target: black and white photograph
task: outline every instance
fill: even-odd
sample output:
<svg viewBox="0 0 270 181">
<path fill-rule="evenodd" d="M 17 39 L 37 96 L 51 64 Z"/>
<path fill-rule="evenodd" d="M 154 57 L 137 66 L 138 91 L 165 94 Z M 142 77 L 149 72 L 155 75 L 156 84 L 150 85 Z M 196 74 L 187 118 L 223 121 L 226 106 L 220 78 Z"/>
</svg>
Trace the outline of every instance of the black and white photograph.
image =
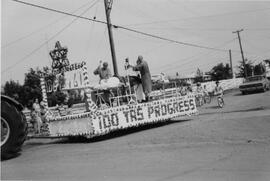
<svg viewBox="0 0 270 181">
<path fill-rule="evenodd" d="M 50 180 L 137 181 L 270 181 L 270 1 L 232 0 L 68 0 L 1 0 L 1 7 L 1 129 L 1 180 Z"/>
</svg>

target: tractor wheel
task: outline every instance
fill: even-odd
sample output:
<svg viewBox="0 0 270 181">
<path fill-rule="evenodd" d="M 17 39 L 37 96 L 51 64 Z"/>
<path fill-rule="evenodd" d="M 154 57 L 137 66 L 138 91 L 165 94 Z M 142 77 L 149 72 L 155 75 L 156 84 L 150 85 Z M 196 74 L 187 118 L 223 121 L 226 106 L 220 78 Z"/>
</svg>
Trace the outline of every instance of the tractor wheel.
<svg viewBox="0 0 270 181">
<path fill-rule="evenodd" d="M 26 119 L 22 112 L 14 105 L 9 103 L 6 101 L 2 99 L 1 102 L 1 159 L 9 159 L 17 155 L 21 149 L 22 145 L 24 142 L 26 138 L 27 134 L 27 124 Z"/>
</svg>

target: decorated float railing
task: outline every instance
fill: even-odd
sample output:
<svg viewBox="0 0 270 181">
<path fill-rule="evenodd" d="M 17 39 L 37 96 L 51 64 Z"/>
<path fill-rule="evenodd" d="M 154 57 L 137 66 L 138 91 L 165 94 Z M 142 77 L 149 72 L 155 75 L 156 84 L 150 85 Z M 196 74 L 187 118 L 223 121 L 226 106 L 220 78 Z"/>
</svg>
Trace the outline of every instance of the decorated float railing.
<svg viewBox="0 0 270 181">
<path fill-rule="evenodd" d="M 49 136 L 57 137 L 70 136 L 83 136 L 92 137 L 106 134 L 116 130 L 124 129 L 133 127 L 137 127 L 142 125 L 164 121 L 176 117 L 195 114 L 197 111 L 194 96 L 190 95 L 182 96 L 177 87 L 163 90 L 151 93 L 152 101 L 145 103 L 140 103 L 137 101 L 136 92 L 128 85 L 119 82 L 117 86 L 111 86 L 100 88 L 103 86 L 92 86 L 89 81 L 86 64 L 83 61 L 82 63 L 69 65 L 56 75 L 56 81 L 48 81 L 45 75 L 41 79 L 41 85 L 43 96 L 43 101 L 48 106 L 47 93 L 51 91 L 60 89 L 67 94 L 70 90 L 80 90 L 84 97 L 84 101 L 81 103 L 66 109 L 67 106 L 61 106 L 65 113 L 60 115 L 61 111 L 48 107 L 48 112 L 46 118 L 49 132 Z M 104 100 L 104 94 L 109 91 L 109 99 Z M 62 84 L 57 80 L 63 80 Z M 101 98 L 101 102 L 97 100 Z"/>
<path fill-rule="evenodd" d="M 148 103 L 141 103 L 133 105 L 124 105 L 122 106 L 109 108 L 97 111 L 96 113 L 88 112 L 77 114 L 51 118 L 49 120 L 49 129 L 52 136 L 75 136 L 79 135 L 96 136 L 106 134 L 112 131 L 131 127 L 135 127 L 151 123 L 155 123 L 170 119 L 175 117 L 195 114 L 197 111 L 194 98 L 193 96 L 179 96 L 150 102 Z"/>
</svg>

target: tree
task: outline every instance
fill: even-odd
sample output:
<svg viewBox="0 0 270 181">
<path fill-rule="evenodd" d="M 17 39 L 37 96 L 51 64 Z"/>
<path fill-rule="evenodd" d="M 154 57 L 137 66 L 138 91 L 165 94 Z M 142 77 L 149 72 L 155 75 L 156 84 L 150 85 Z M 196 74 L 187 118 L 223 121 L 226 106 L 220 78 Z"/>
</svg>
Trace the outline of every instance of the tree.
<svg viewBox="0 0 270 181">
<path fill-rule="evenodd" d="M 25 78 L 23 88 L 24 86 L 24 95 L 22 99 L 23 99 L 23 104 L 29 108 L 31 107 L 33 102 L 37 97 L 40 102 L 42 99 L 42 93 L 40 85 L 40 77 L 38 73 L 39 70 L 38 69 L 34 70 L 33 68 L 30 68 L 29 72 L 25 74 Z"/>
<path fill-rule="evenodd" d="M 36 70 L 35 70 L 31 68 L 29 72 L 25 74 L 25 78 L 24 87 L 26 91 L 25 95 L 26 101 L 25 99 L 26 105 L 30 106 L 32 102 L 31 100 L 33 100 L 36 98 L 38 98 L 40 102 L 42 99 L 42 92 L 40 84 L 40 76 L 41 74 L 45 74 L 47 78 L 51 80 L 53 83 L 56 78 L 56 76 L 55 75 L 51 73 L 50 69 L 47 67 L 43 67 L 43 69 L 41 70 L 37 68 Z M 47 94 L 48 96 L 48 102 L 49 106 L 55 106 L 56 104 L 60 105 L 60 104 L 64 103 L 66 96 L 64 93 L 60 92 L 59 88 L 57 91 Z M 60 81 L 61 85 L 63 82 L 62 78 Z"/>
<path fill-rule="evenodd" d="M 40 102 L 42 99 L 42 92 L 40 84 L 40 76 L 42 72 L 46 74 L 48 78 L 52 80 L 53 82 L 55 79 L 55 75 L 51 74 L 49 69 L 48 67 L 44 67 L 42 71 L 40 69 L 36 68 L 37 69 L 30 68 L 29 72 L 25 73 L 25 76 L 24 85 L 20 85 L 19 83 L 12 80 L 5 83 L 4 88 L 3 86 L 4 92 L 4 94 L 13 98 L 20 102 L 23 106 L 30 108 L 32 107 L 33 102 L 37 97 Z M 51 92 L 53 93 L 48 94 L 48 100 L 49 106 L 54 106 L 57 104 L 63 104 L 66 98 L 66 95 L 58 90 L 55 92 Z M 60 80 L 61 83 L 63 83 L 63 80 Z"/>
<path fill-rule="evenodd" d="M 57 92 L 53 92 L 48 95 L 48 104 L 51 108 L 51 106 L 56 106 L 57 104 L 60 105 L 64 103 L 66 98 L 66 96 L 63 92 L 59 91 L 55 91 Z"/>
<path fill-rule="evenodd" d="M 261 64 L 263 63 L 260 63 L 254 66 L 254 75 L 260 75 L 264 74 L 266 70 L 265 71 L 265 67 Z"/>
<path fill-rule="evenodd" d="M 247 61 L 246 59 L 245 64 L 246 69 L 247 73 L 247 76 L 252 76 L 253 69 L 254 67 L 252 62 L 251 61 Z M 244 66 L 242 61 L 240 61 L 240 65 L 238 66 L 239 72 L 240 77 L 245 77 Z"/>
<path fill-rule="evenodd" d="M 3 88 L 4 94 L 5 95 L 9 96 L 9 97 L 13 98 L 18 101 L 18 102 L 23 103 L 22 96 L 23 98 L 24 89 L 23 91 L 23 86 L 19 84 L 19 83 L 12 80 L 6 82 Z"/>
<path fill-rule="evenodd" d="M 218 64 L 211 69 L 210 73 L 212 77 L 213 80 L 219 80 L 228 79 L 232 77 L 230 73 L 230 68 L 229 64 L 226 64 L 225 67 L 223 63 L 220 63 Z"/>
</svg>

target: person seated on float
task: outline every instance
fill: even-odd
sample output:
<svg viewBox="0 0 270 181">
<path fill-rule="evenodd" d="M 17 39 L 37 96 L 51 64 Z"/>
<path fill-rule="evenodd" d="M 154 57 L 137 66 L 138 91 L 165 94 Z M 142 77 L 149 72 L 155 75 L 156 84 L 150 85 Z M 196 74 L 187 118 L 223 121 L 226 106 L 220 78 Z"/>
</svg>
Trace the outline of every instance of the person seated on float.
<svg viewBox="0 0 270 181">
<path fill-rule="evenodd" d="M 99 83 L 101 86 L 102 88 L 103 86 L 107 87 L 108 85 L 107 86 L 108 81 L 112 76 L 110 69 L 108 68 L 108 64 L 109 63 L 100 61 L 100 65 L 97 68 L 93 73 L 95 74 L 93 75 L 99 75 L 100 78 Z M 110 90 L 104 89 L 103 87 L 102 92 L 102 98 L 108 106 L 110 103 L 109 99 L 110 97 Z M 99 100 L 97 96 L 99 96 L 94 92 L 92 92 L 92 99 L 94 102 L 98 100 Z M 99 106 L 104 103 L 101 102 L 97 102 L 98 106 Z"/>
<path fill-rule="evenodd" d="M 112 78 L 112 75 L 110 69 L 108 67 L 108 63 L 106 62 L 102 63 L 102 61 L 100 61 L 100 64 L 97 68 L 93 73 L 95 74 L 93 75 L 99 75 L 100 79 L 99 83 L 102 82 L 100 81 L 104 79 L 106 80 L 110 78 L 111 76 Z"/>
</svg>

